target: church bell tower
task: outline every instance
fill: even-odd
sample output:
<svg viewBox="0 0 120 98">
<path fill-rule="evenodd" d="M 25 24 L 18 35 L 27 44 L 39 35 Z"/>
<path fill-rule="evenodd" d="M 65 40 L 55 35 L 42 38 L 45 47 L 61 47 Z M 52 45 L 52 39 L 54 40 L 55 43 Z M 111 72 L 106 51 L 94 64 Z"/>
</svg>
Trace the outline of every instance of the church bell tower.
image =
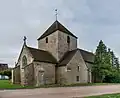
<svg viewBox="0 0 120 98">
<path fill-rule="evenodd" d="M 63 57 L 66 52 L 73 50 L 77 48 L 77 37 L 74 35 L 67 29 L 57 20 L 38 38 L 38 47 L 39 49 L 47 51 L 51 53 L 56 59 L 58 61 Z"/>
</svg>

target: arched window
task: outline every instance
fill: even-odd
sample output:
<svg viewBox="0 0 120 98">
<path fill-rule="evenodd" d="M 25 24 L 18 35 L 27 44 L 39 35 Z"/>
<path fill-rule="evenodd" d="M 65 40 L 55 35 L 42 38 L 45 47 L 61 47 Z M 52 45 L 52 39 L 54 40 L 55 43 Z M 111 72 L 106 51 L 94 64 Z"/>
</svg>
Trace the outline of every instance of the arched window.
<svg viewBox="0 0 120 98">
<path fill-rule="evenodd" d="M 70 43 L 70 38 L 71 37 L 67 36 L 67 43 Z"/>
<path fill-rule="evenodd" d="M 46 43 L 48 43 L 48 37 L 46 37 Z"/>
<path fill-rule="evenodd" d="M 22 61 L 22 67 L 23 67 L 27 65 L 27 60 L 26 56 L 23 56 Z"/>
</svg>

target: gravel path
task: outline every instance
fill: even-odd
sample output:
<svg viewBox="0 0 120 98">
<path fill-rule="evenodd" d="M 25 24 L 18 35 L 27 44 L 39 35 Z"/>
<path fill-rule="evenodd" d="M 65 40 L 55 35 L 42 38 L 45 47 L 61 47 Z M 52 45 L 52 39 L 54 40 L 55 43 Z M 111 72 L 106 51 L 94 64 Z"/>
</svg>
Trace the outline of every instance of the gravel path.
<svg viewBox="0 0 120 98">
<path fill-rule="evenodd" d="M 28 89 L 12 90 L 0 90 L 0 98 L 73 98 L 80 97 L 84 98 L 86 96 L 99 95 L 104 94 L 119 93 L 120 93 L 120 85 L 106 85 L 102 86 L 93 86 L 77 87 L 66 87 L 50 88 L 46 88 L 32 89 Z"/>
</svg>

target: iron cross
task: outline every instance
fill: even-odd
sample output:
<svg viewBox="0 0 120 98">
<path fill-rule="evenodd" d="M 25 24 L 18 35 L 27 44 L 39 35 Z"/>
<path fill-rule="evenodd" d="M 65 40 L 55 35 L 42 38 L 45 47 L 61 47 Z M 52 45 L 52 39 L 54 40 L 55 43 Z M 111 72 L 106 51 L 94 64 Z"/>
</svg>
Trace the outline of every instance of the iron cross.
<svg viewBox="0 0 120 98">
<path fill-rule="evenodd" d="M 58 15 L 58 11 L 59 10 L 55 9 L 55 13 L 56 19 L 57 20 Z"/>
</svg>

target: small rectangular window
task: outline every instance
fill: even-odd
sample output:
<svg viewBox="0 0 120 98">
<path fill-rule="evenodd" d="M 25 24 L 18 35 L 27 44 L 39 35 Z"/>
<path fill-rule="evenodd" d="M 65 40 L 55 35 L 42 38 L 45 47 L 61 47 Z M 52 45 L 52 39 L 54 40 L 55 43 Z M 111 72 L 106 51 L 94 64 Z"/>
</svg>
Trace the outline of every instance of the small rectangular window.
<svg viewBox="0 0 120 98">
<path fill-rule="evenodd" d="M 71 37 L 67 36 L 67 43 L 70 43 L 70 38 Z"/>
<path fill-rule="evenodd" d="M 79 76 L 76 76 L 76 81 L 79 81 Z"/>
<path fill-rule="evenodd" d="M 46 39 L 46 43 L 48 43 L 48 36 Z"/>
</svg>

